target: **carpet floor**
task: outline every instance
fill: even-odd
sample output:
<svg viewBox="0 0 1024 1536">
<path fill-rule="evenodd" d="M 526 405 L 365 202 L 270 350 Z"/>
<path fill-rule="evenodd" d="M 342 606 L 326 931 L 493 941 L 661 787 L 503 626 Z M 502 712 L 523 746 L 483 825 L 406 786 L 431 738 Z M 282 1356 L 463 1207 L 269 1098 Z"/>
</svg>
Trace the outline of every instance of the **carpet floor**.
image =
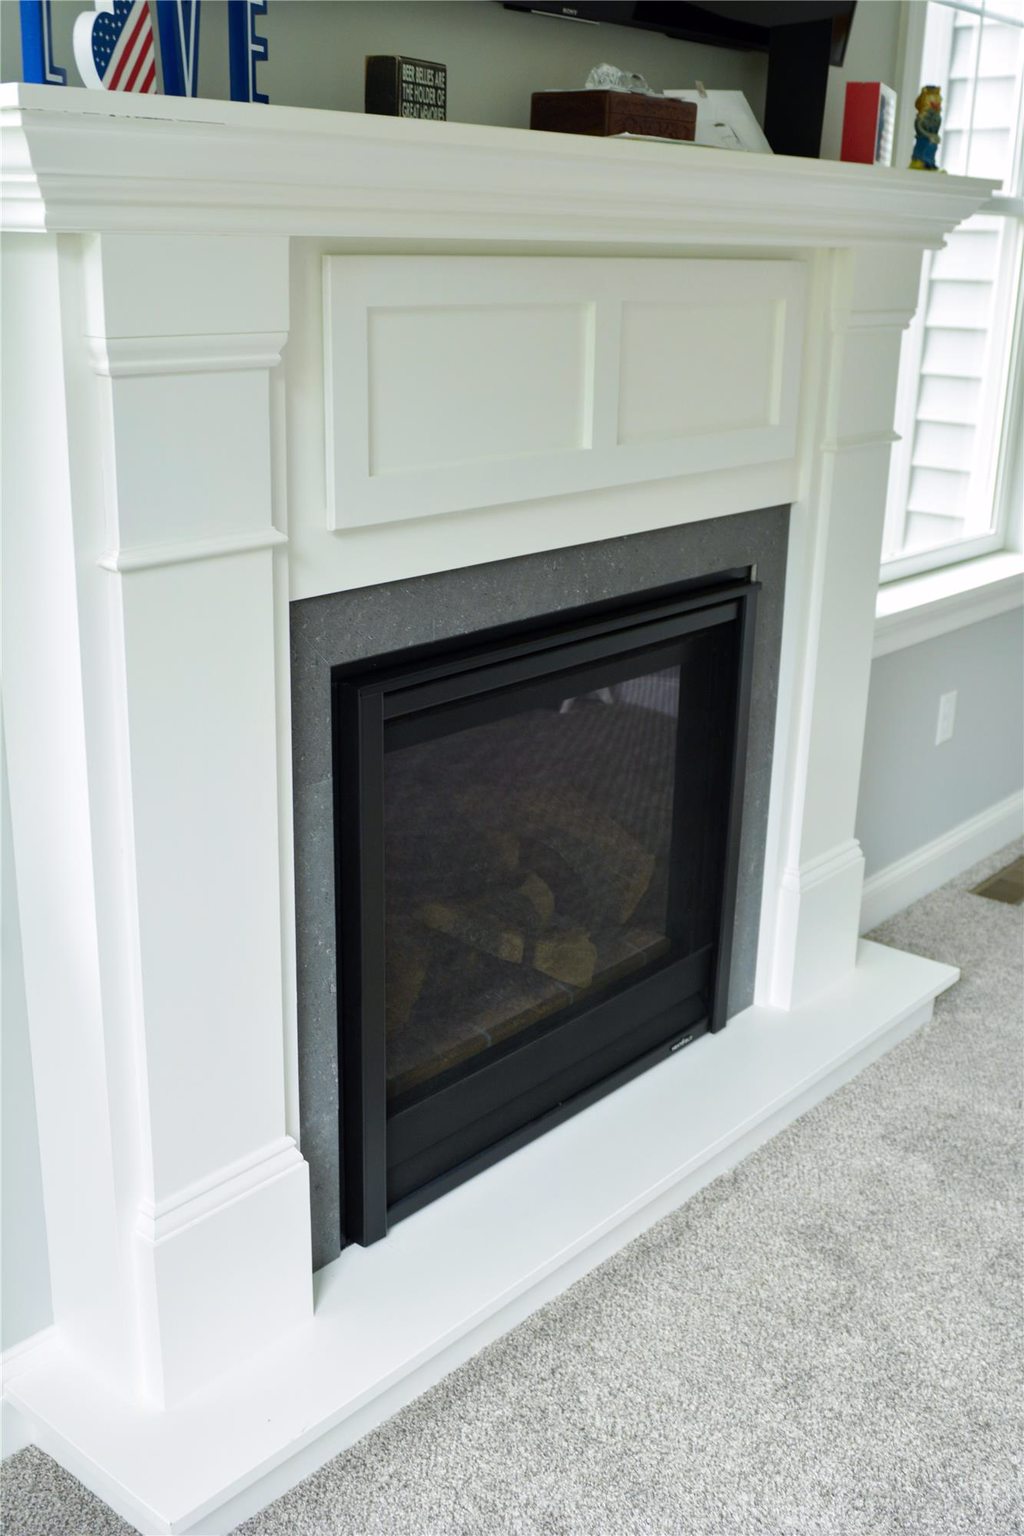
<svg viewBox="0 0 1024 1536">
<path fill-rule="evenodd" d="M 239 1529 L 236 1536 L 1015 1536 L 1024 1532 L 1022 1480 L 1021 1123 L 1024 910 L 970 894 L 969 889 L 1022 851 L 1016 846 L 988 859 L 886 924 L 875 938 L 962 967 L 962 981 L 939 1001 L 933 1022 L 546 1307 Z M 128 1536 L 129 1528 L 37 1449 L 29 1448 L 4 1464 L 3 1536 Z"/>
</svg>

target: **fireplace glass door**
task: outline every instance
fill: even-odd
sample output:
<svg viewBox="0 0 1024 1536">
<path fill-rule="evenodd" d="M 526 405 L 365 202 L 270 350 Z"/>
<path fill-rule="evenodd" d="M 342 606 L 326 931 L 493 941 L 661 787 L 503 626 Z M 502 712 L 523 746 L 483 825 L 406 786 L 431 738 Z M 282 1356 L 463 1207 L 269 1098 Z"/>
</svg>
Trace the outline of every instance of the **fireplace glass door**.
<svg viewBox="0 0 1024 1536">
<path fill-rule="evenodd" d="M 393 1221 L 724 1019 L 723 977 L 736 852 L 753 584 L 743 583 L 534 632 L 485 640 L 466 651 L 334 678 L 345 1226 L 349 1240 L 371 1241 Z"/>
</svg>

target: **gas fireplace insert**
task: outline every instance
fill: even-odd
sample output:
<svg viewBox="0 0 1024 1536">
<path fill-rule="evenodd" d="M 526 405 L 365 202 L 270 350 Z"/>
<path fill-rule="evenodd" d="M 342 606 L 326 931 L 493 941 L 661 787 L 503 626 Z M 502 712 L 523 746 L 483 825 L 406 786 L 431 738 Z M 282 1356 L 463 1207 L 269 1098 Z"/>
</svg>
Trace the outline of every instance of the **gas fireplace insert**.
<svg viewBox="0 0 1024 1536">
<path fill-rule="evenodd" d="M 720 581 L 656 592 L 632 603 L 570 610 L 548 621 L 478 634 L 462 645 L 420 649 L 332 673 L 343 1241 L 370 1243 L 398 1220 L 696 1038 L 725 1026 L 757 585 L 751 573 L 730 573 Z"/>
</svg>

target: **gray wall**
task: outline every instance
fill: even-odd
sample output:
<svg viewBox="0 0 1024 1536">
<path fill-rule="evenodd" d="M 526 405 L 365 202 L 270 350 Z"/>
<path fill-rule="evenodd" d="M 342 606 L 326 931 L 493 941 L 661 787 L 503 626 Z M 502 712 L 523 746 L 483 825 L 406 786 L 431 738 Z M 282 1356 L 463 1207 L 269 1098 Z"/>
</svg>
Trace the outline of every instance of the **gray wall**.
<svg viewBox="0 0 1024 1536">
<path fill-rule="evenodd" d="M 644 74 L 656 89 L 691 86 L 700 78 L 708 87 L 743 90 L 758 116 L 762 114 L 766 65 L 763 55 L 700 46 L 613 25 L 599 27 L 504 11 L 494 0 L 272 0 L 258 28 L 268 41 L 268 61 L 260 67 L 260 85 L 275 103 L 352 111 L 363 110 L 363 57 L 373 53 L 403 53 L 447 64 L 450 120 L 516 127 L 527 127 L 531 91 L 582 86 L 590 66 L 603 60 Z M 831 70 L 822 147 L 824 157 L 838 159 L 845 80 L 880 78 L 895 86 L 900 0 L 863 0 L 856 13 L 844 68 Z M 199 94 L 215 98 L 228 97 L 227 12 L 223 0 L 202 0 Z M 93 0 L 53 0 L 56 61 L 68 70 L 68 84 L 80 84 L 71 44 L 74 17 Z M 20 79 L 19 7 L 11 0 L 0 0 L 0 79 Z"/>
<path fill-rule="evenodd" d="M 851 81 L 880 80 L 898 91 L 900 85 L 899 68 L 900 29 L 902 6 L 898 0 L 860 0 L 856 11 L 843 66 L 830 71 L 821 146 L 821 158 L 839 160 L 846 82 Z"/>
<path fill-rule="evenodd" d="M 447 64 L 450 120 L 517 127 L 528 125 L 530 93 L 536 89 L 581 87 L 591 66 L 605 60 L 645 74 L 655 89 L 692 85 L 697 77 L 709 86 L 744 90 L 756 112 L 762 111 L 766 60 L 761 55 L 681 43 L 660 35 L 612 26 L 594 26 L 506 11 L 493 0 L 272 0 L 257 30 L 268 39 L 268 61 L 258 67 L 261 87 L 278 104 L 361 112 L 365 55 L 402 53 Z M 202 0 L 199 95 L 216 98 L 228 97 L 227 9 L 221 0 Z M 56 62 L 68 69 L 68 84 L 80 84 L 70 41 L 74 17 L 87 7 L 86 0 L 53 0 Z M 0 71 L 4 80 L 20 78 L 19 7 L 10 0 L 0 0 Z"/>
<path fill-rule="evenodd" d="M 1020 789 L 1024 783 L 1024 612 L 1019 609 L 876 659 L 872 670 L 857 827 L 869 876 L 926 844 Z M 955 689 L 958 694 L 954 738 L 938 747 L 935 743 L 939 695 Z"/>
</svg>

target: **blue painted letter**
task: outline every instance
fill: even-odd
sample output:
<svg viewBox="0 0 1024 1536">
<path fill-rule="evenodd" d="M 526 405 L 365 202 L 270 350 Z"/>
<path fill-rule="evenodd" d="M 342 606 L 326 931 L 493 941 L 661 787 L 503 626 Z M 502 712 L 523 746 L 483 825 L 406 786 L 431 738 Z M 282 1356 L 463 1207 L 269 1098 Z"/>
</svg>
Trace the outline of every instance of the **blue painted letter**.
<svg viewBox="0 0 1024 1536">
<path fill-rule="evenodd" d="M 155 0 L 160 43 L 164 93 L 179 96 L 195 97 L 198 93 L 198 79 L 200 0 Z"/>
<path fill-rule="evenodd" d="M 255 33 L 256 16 L 267 14 L 267 0 L 228 0 L 230 81 L 231 99 L 267 103 L 270 97 L 257 90 L 256 65 L 268 57 L 267 40 Z"/>
<path fill-rule="evenodd" d="M 20 0 L 20 15 L 23 74 L 26 82 L 67 85 L 67 69 L 57 67 L 53 59 L 51 0 Z"/>
</svg>

